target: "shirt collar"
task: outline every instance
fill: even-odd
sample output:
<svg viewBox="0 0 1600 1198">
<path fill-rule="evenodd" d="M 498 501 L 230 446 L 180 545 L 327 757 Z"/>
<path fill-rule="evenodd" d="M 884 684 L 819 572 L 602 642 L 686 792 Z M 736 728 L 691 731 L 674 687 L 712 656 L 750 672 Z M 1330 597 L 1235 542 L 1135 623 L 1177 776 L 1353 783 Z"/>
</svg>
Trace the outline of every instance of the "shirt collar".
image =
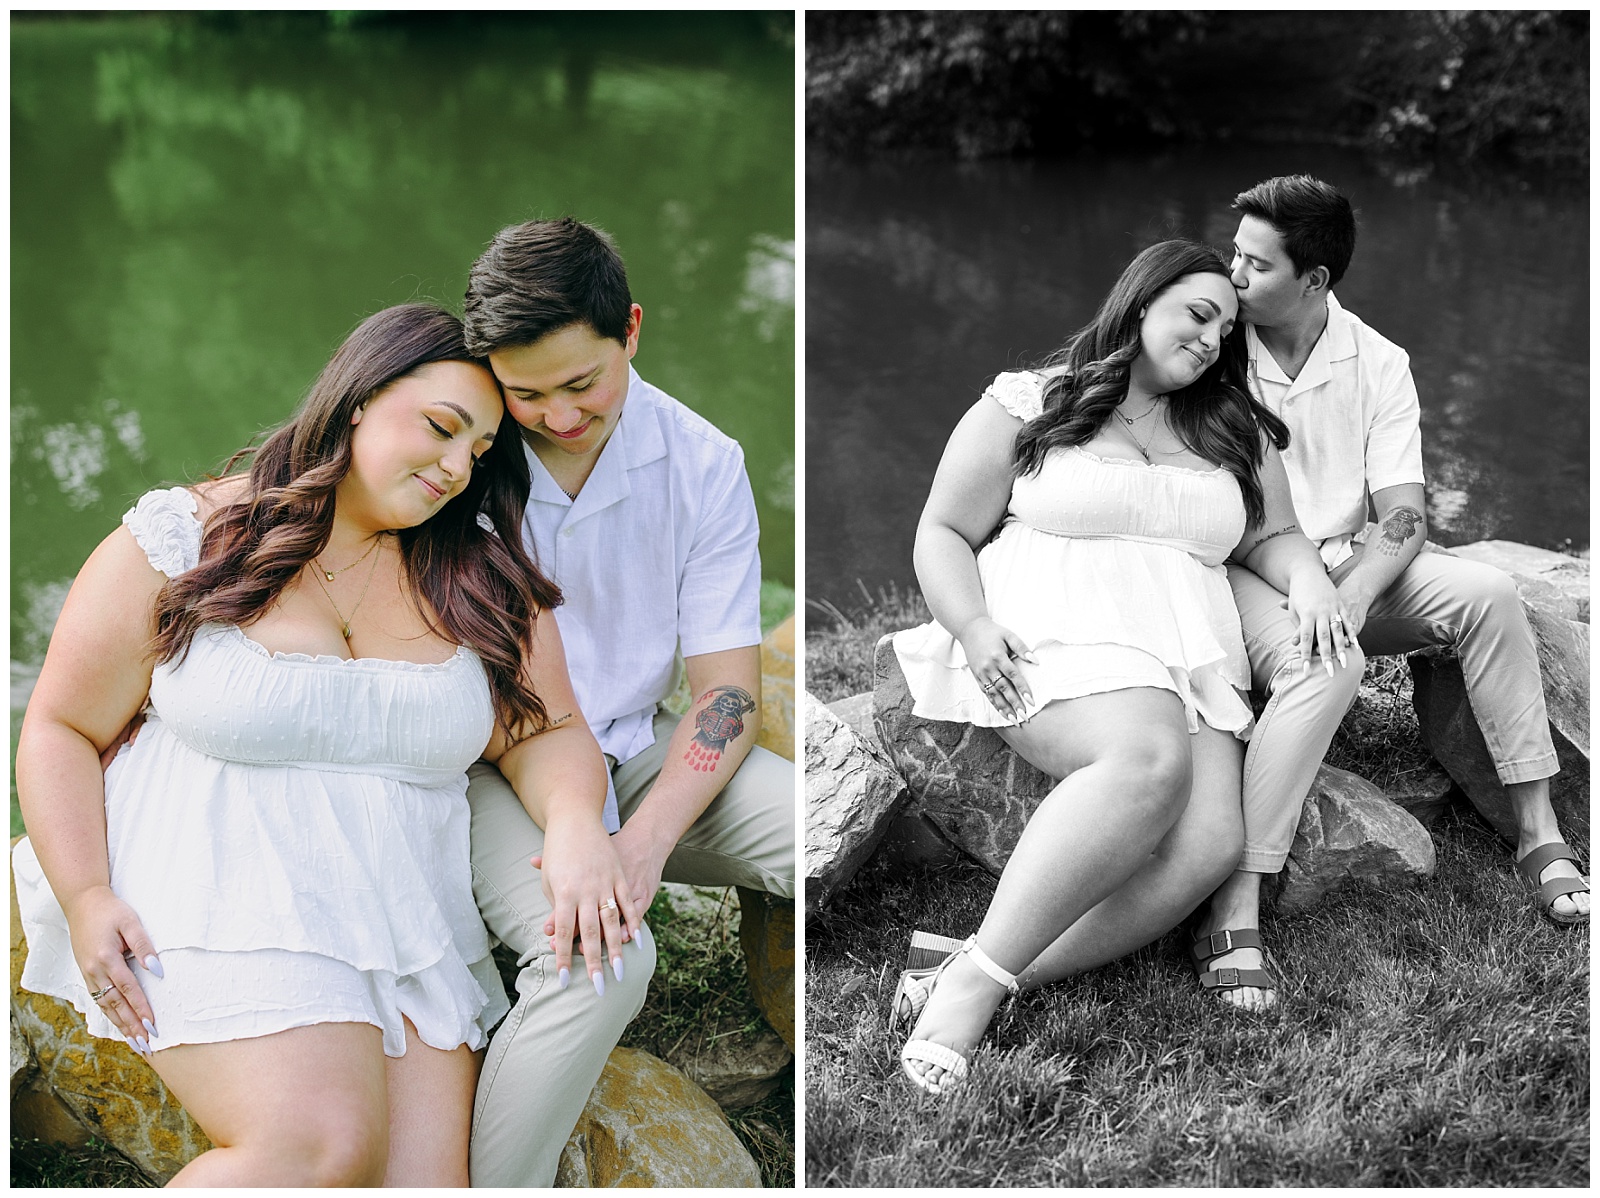
<svg viewBox="0 0 1600 1198">
<path fill-rule="evenodd" d="M 1298 376 L 1291 381 L 1261 341 L 1255 325 L 1247 326 L 1247 350 L 1252 374 L 1258 378 L 1287 386 L 1296 391 L 1307 390 L 1332 380 L 1332 363 L 1356 356 L 1356 348 L 1351 318 L 1331 291 L 1327 300 L 1327 317 L 1325 326 Z"/>
<path fill-rule="evenodd" d="M 571 507 L 568 518 L 580 518 L 626 499 L 631 493 L 628 471 L 665 455 L 666 445 L 648 397 L 644 394 L 647 386 L 630 364 L 628 389 L 620 418 L 576 500 L 571 499 L 556 483 L 525 438 L 523 442 L 532 478 L 531 499 Z"/>
</svg>

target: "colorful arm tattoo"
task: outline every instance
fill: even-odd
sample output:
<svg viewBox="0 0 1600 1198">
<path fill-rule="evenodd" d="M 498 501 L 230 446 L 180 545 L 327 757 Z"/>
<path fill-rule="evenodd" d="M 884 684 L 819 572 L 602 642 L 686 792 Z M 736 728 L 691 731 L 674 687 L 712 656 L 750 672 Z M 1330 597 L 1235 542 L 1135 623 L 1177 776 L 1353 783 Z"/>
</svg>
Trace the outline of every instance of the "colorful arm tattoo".
<svg viewBox="0 0 1600 1198">
<path fill-rule="evenodd" d="M 743 716 L 755 709 L 756 703 L 750 694 L 741 688 L 732 685 L 715 687 L 701 695 L 697 702 L 704 704 L 695 717 L 696 730 L 690 747 L 683 757 L 692 768 L 701 772 L 710 772 L 715 769 L 728 743 L 738 738 L 745 730 Z"/>
</svg>

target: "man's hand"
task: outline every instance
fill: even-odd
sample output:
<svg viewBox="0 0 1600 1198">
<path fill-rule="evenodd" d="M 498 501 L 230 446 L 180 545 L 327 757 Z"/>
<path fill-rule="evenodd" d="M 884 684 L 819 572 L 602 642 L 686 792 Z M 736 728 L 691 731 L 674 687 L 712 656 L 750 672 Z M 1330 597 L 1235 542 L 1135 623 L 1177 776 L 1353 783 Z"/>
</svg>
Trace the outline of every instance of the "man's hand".
<svg viewBox="0 0 1600 1198">
<path fill-rule="evenodd" d="M 659 887 L 666 859 L 673 846 L 659 844 L 645 825 L 645 821 L 637 816 L 625 824 L 611 839 L 628 881 L 632 896 L 640 912 L 647 911 Z"/>
<path fill-rule="evenodd" d="M 1337 587 L 1338 592 L 1345 614 L 1346 631 L 1352 639 L 1359 636 L 1367 618 L 1369 608 L 1376 596 L 1370 593 L 1359 574 L 1353 574 L 1346 577 Z"/>
</svg>

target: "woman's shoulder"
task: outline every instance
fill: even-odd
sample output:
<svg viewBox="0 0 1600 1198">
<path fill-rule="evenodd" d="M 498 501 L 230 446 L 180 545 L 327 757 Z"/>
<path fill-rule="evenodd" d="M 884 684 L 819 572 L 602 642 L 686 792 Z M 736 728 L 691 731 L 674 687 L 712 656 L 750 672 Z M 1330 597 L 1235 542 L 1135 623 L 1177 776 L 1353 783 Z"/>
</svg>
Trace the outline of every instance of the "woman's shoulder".
<svg viewBox="0 0 1600 1198">
<path fill-rule="evenodd" d="M 203 518 L 200 512 L 200 500 L 193 488 L 182 486 L 149 490 L 122 516 L 122 522 L 142 550 L 153 568 L 170 578 L 192 568 L 198 562 Z"/>
<path fill-rule="evenodd" d="M 1006 412 L 1024 421 L 1031 421 L 1043 412 L 1043 399 L 1046 377 L 1038 372 L 1028 371 L 1000 373 L 985 391 L 984 398 L 996 401 Z"/>
<path fill-rule="evenodd" d="M 248 474 L 237 474 L 204 480 L 187 488 L 197 500 L 196 516 L 202 523 L 216 510 L 229 506 L 238 500 L 248 484 Z"/>
</svg>

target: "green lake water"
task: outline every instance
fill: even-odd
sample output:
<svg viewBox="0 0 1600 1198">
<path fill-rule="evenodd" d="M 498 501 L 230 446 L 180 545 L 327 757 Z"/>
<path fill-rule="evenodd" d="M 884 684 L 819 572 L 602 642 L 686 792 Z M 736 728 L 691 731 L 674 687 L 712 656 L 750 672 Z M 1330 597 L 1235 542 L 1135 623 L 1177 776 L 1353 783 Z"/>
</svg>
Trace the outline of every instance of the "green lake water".
<svg viewBox="0 0 1600 1198">
<path fill-rule="evenodd" d="M 20 19 L 11 22 L 11 598 L 13 725 L 69 583 L 89 553 L 144 489 L 197 477 L 289 412 L 343 336 L 369 313 L 395 303 L 431 298 L 458 311 L 468 266 L 499 227 L 533 217 L 577 215 L 615 236 L 646 319 L 636 367 L 743 444 L 761 520 L 763 573 L 780 597 L 794 583 L 794 26 L 792 14 L 521 15 L 517 17 L 328 21 L 324 16 Z"/>
</svg>

